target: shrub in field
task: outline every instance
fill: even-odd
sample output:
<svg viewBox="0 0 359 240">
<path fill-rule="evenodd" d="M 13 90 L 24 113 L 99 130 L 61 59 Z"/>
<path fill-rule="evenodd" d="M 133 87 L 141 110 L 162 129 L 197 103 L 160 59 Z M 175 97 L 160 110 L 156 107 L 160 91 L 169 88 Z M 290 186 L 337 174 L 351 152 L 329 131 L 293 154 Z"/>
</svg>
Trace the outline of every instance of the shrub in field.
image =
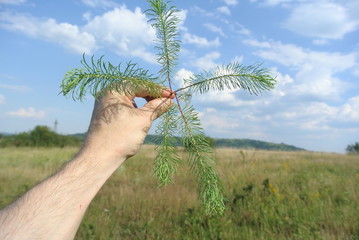
<svg viewBox="0 0 359 240">
<path fill-rule="evenodd" d="M 4 136 L 0 142 L 0 146 L 5 147 L 5 146 L 28 147 L 57 147 L 72 146 L 76 146 L 80 145 L 80 139 L 75 137 L 70 136 L 66 136 L 58 134 L 52 131 L 46 126 L 36 126 L 32 131 L 28 132 L 20 133 L 16 135 Z"/>
<path fill-rule="evenodd" d="M 177 64 L 180 47 L 179 34 L 177 27 L 180 20 L 178 16 L 179 9 L 162 0 L 148 0 L 150 7 L 145 12 L 157 34 L 157 40 L 154 46 L 157 50 L 158 62 L 162 67 L 155 75 L 133 63 L 122 64 L 116 66 L 110 63 L 104 62 L 102 57 L 95 61 L 93 56 L 90 63 L 84 56 L 82 62 L 83 68 L 67 72 L 62 83 L 62 93 L 66 95 L 70 94 L 74 100 L 81 100 L 88 92 L 97 98 L 108 91 L 115 91 L 123 93 L 132 93 L 145 90 L 153 97 L 160 96 L 163 86 L 170 89 L 175 95 L 175 105 L 161 117 L 161 121 L 157 128 L 156 133 L 160 136 L 157 140 L 158 146 L 158 152 L 154 166 L 154 174 L 162 186 L 172 182 L 172 177 L 176 173 L 177 165 L 181 160 L 174 142 L 175 136 L 180 135 L 186 154 L 186 161 L 197 178 L 199 198 L 203 203 L 207 214 L 222 214 L 224 210 L 224 200 L 221 182 L 215 171 L 212 150 L 213 143 L 204 133 L 197 113 L 191 103 L 192 94 L 204 94 L 212 90 L 242 89 L 256 95 L 273 88 L 276 82 L 270 75 L 269 71 L 260 65 L 244 66 L 236 62 L 220 66 L 210 71 L 204 71 L 184 80 L 185 85 L 175 89 L 173 79 L 175 68 Z"/>
<path fill-rule="evenodd" d="M 359 154 L 359 142 L 356 142 L 356 143 L 348 145 L 346 149 L 347 152 L 353 154 Z"/>
</svg>

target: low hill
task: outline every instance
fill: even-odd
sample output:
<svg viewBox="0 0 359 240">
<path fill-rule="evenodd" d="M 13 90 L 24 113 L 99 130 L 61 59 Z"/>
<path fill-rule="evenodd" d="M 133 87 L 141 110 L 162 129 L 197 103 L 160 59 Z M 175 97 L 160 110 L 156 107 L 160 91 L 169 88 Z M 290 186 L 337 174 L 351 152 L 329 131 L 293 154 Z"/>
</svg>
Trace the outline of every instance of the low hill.
<svg viewBox="0 0 359 240">
<path fill-rule="evenodd" d="M 258 149 L 269 150 L 290 151 L 306 151 L 305 149 L 296 147 L 296 146 L 286 144 L 282 143 L 274 143 L 256 140 L 246 139 L 225 139 L 219 138 L 221 139 L 214 139 L 216 147 L 229 147 L 247 149 Z"/>
<path fill-rule="evenodd" d="M 236 148 L 247 149 L 255 149 L 281 151 L 306 151 L 305 149 L 301 148 L 295 146 L 282 143 L 274 143 L 256 140 L 246 139 L 238 139 L 216 138 L 211 139 L 214 146 L 219 148 L 224 147 Z M 146 137 L 144 144 L 149 144 L 156 145 L 156 137 L 158 136 L 149 133 Z M 75 134 L 69 135 L 70 138 L 73 137 L 82 141 L 83 141 L 87 133 L 79 133 Z M 12 145 L 10 144 L 5 144 L 4 137 L 10 137 L 9 134 L 0 134 L 0 140 L 3 136 L 3 145 Z M 70 144 L 78 145 L 78 142 L 73 140 L 66 143 L 66 145 L 72 145 Z M 179 137 L 175 137 L 177 142 L 176 146 L 181 146 L 181 142 Z M 30 145 L 28 144 L 23 144 L 23 143 L 19 145 Z M 63 138 L 61 142 L 65 141 Z M 65 143 L 61 143 L 62 145 Z M 7 139 L 10 140 L 10 138 Z M 69 140 L 71 139 L 66 139 Z"/>
<path fill-rule="evenodd" d="M 257 140 L 245 139 L 235 139 L 217 138 L 213 138 L 213 145 L 216 147 L 228 147 L 232 148 L 251 149 L 273 150 L 284 151 L 306 151 L 305 149 L 296 147 L 296 146 L 280 143 L 280 144 L 262 141 Z M 148 134 L 145 140 L 145 144 L 156 144 L 156 135 L 154 135 Z M 177 146 L 180 146 L 180 138 L 177 138 Z"/>
</svg>

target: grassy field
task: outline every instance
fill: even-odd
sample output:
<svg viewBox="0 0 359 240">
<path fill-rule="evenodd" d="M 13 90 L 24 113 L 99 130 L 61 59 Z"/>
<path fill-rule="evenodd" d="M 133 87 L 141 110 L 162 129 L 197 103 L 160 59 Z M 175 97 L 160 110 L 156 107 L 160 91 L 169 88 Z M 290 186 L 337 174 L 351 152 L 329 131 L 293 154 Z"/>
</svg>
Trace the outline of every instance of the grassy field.
<svg viewBox="0 0 359 240">
<path fill-rule="evenodd" d="M 227 202 L 227 209 L 223 217 L 208 217 L 204 215 L 196 195 L 196 185 L 193 177 L 185 167 L 181 167 L 174 184 L 161 188 L 156 188 L 156 182 L 151 175 L 155 153 L 152 146 L 144 146 L 140 153 L 128 161 L 109 179 L 92 203 L 77 234 L 76 239 L 199 239 L 316 239 L 328 240 L 333 239 L 359 240 L 359 156 L 306 152 L 279 152 L 238 150 L 234 149 L 216 149 L 217 169 L 223 180 Z M 53 173 L 77 152 L 76 148 L 55 149 L 27 148 L 0 148 L 0 209 L 8 204 L 45 177 Z"/>
</svg>

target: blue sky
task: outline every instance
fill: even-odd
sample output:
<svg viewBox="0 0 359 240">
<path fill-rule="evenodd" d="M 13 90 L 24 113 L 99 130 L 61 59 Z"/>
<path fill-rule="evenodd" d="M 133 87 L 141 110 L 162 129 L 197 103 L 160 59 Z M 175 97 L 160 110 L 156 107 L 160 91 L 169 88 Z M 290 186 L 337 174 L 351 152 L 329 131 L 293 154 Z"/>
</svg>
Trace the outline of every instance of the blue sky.
<svg viewBox="0 0 359 240">
<path fill-rule="evenodd" d="M 359 13 L 359 0 L 236 0 L 180 1 L 172 1 L 182 11 L 178 14 L 182 20 L 179 26 L 181 35 L 182 46 L 178 68 L 174 77 L 180 86 L 182 79 L 200 71 L 237 60 L 245 65 L 260 63 L 270 69 L 279 82 L 274 91 L 253 97 L 241 90 L 235 91 L 214 92 L 194 97 L 194 104 L 200 113 L 205 131 L 209 136 L 227 138 L 247 138 L 295 145 L 309 150 L 335 152 L 344 152 L 347 145 L 359 141 Z M 61 81 L 66 71 L 79 67 L 82 54 L 101 56 L 114 64 L 131 60 L 155 73 L 159 70 L 153 45 L 155 34 L 142 11 L 148 7 L 147 1 L 76 0 L 72 1 L 38 0 L 0 0 L 0 132 L 16 133 L 30 130 L 37 125 L 54 126 L 54 121 L 58 121 L 58 132 L 66 134 L 85 132 L 89 123 L 94 100 L 91 96 L 82 102 L 75 102 L 59 94 Z"/>
</svg>

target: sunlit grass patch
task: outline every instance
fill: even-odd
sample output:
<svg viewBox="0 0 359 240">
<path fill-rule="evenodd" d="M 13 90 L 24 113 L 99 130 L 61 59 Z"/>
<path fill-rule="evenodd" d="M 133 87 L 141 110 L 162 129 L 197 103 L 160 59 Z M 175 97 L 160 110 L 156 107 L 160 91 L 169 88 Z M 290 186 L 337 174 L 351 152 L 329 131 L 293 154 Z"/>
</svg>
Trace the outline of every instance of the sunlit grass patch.
<svg viewBox="0 0 359 240">
<path fill-rule="evenodd" d="M 284 239 L 354 239 L 359 236 L 359 176 L 359 156 L 323 153 L 301 152 L 285 152 L 225 149 L 216 149 L 216 160 L 217 168 L 225 186 L 226 210 L 223 217 L 207 217 L 197 199 L 196 183 L 194 178 L 183 166 L 174 180 L 175 184 L 160 188 L 152 176 L 153 159 L 155 155 L 154 147 L 145 145 L 139 154 L 125 162 L 107 182 L 91 204 L 77 235 L 76 239 Z M 58 169 L 77 152 L 78 148 L 53 149 L 37 148 L 2 148 L 0 152 L 0 207 L 4 206 L 38 182 Z"/>
</svg>

